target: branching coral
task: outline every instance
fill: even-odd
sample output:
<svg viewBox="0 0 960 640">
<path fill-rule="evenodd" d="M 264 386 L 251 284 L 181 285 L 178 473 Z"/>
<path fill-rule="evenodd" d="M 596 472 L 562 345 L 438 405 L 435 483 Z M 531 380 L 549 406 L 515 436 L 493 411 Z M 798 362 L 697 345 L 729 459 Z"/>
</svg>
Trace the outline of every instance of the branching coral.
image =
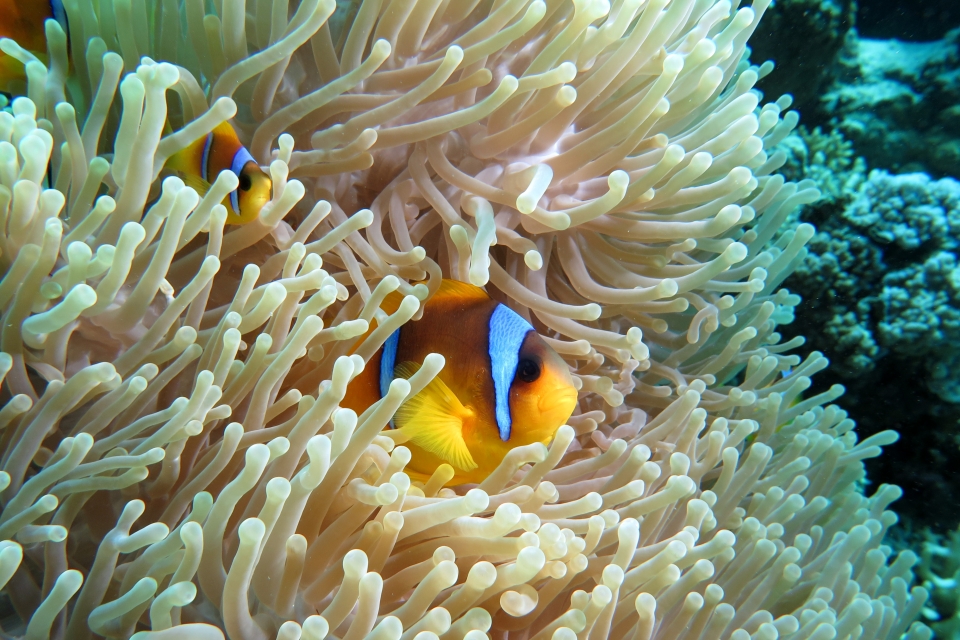
<svg viewBox="0 0 960 640">
<path fill-rule="evenodd" d="M 797 124 L 785 101 L 760 106 L 744 46 L 767 5 L 685 0 L 358 3 L 328 26 L 335 2 L 214 2 L 161 3 L 150 17 L 138 2 L 67 3 L 71 37 L 49 24 L 49 69 L 7 40 L 1 48 L 27 62 L 28 94 L 0 117 L 0 202 L 3 206 L 0 359 L 4 380 L 0 578 L 23 621 L 24 637 L 249 638 L 434 639 L 545 638 L 930 638 L 929 629 L 913 622 L 927 598 L 924 588 L 910 588 L 912 558 L 881 545 L 899 489 L 881 485 L 869 499 L 859 491 L 865 460 L 897 437 L 890 431 L 857 443 L 853 422 L 833 404 L 843 389 L 801 398 L 827 360 L 815 352 L 802 361 L 775 331 L 799 300 L 778 286 L 802 258 L 813 228 L 780 229 L 793 208 L 818 196 L 811 183 L 789 183 L 773 173 L 785 156 L 768 152 Z M 549 446 L 518 447 L 478 486 L 445 487 L 453 472 L 444 464 L 422 485 L 403 473 L 411 452 L 382 433 L 397 407 L 428 383 L 444 362 L 432 358 L 362 415 L 337 407 L 349 382 L 397 326 L 413 319 L 442 276 L 473 281 L 527 317 L 572 367 L 580 392 L 578 410 Z M 235 123 L 273 178 L 274 196 L 256 221 L 228 228 L 222 200 L 237 184 L 226 171 L 203 198 L 174 176 L 157 183 L 165 159 L 236 113 Z M 400 290 L 405 300 L 391 316 L 379 309 L 385 294 Z"/>
<path fill-rule="evenodd" d="M 935 182 L 923 174 L 891 175 L 882 171 L 872 171 L 866 179 L 853 168 L 841 182 L 858 184 L 855 191 L 844 199 L 821 202 L 809 215 L 823 222 L 822 230 L 811 243 L 811 253 L 797 272 L 796 287 L 812 299 L 813 311 L 828 328 L 825 335 L 838 346 L 832 350 L 842 357 L 843 368 L 838 371 L 854 378 L 874 366 L 877 359 L 889 354 L 913 360 L 932 391 L 950 403 L 960 399 L 955 380 L 958 354 L 951 346 L 960 326 L 957 268 L 957 233 L 960 228 L 960 184 L 947 178 Z"/>
<path fill-rule="evenodd" d="M 855 193 L 867 176 L 866 163 L 862 157 L 857 156 L 852 143 L 836 130 L 824 131 L 817 127 L 811 130 L 801 125 L 781 143 L 781 147 L 787 154 L 787 161 L 779 171 L 790 180 L 813 179 L 822 196 L 815 204 L 816 209 L 845 205 L 851 194 Z M 822 216 L 817 216 L 818 220 L 828 218 L 837 212 L 831 208 Z"/>
</svg>

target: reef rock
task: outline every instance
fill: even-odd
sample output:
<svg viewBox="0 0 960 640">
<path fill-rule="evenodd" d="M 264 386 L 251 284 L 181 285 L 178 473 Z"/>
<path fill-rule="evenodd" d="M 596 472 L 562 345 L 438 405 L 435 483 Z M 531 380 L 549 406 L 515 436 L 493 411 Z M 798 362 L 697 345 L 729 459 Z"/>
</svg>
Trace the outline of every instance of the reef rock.
<svg viewBox="0 0 960 640">
<path fill-rule="evenodd" d="M 858 152 L 866 157 L 871 164 L 898 172 L 923 171 L 939 176 L 960 174 L 960 38 L 960 29 L 954 29 L 941 40 L 925 42 L 861 39 L 851 30 L 840 55 L 834 83 L 822 98 L 822 107 L 830 116 L 836 127 L 854 142 Z"/>
</svg>

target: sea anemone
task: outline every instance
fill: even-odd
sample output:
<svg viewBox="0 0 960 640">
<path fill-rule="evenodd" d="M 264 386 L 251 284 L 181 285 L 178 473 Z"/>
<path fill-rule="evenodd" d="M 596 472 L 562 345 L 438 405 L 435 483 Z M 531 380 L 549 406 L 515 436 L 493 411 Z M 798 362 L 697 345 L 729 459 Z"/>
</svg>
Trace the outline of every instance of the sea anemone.
<svg viewBox="0 0 960 640">
<path fill-rule="evenodd" d="M 928 627 L 914 622 L 928 594 L 911 586 L 913 556 L 882 545 L 900 489 L 885 485 L 864 496 L 864 462 L 897 437 L 889 431 L 858 442 L 852 421 L 834 404 L 843 388 L 803 396 L 827 358 L 791 354 L 803 341 L 782 342 L 776 330 L 800 300 L 778 286 L 802 258 L 813 227 L 781 228 L 791 210 L 819 195 L 811 183 L 789 183 L 774 173 L 786 155 L 772 150 L 798 123 L 787 96 L 763 105 L 754 85 L 773 65 L 750 66 L 745 45 L 769 1 L 740 9 L 726 0 L 367 0 L 336 6 L 333 0 L 65 1 L 69 31 L 47 22 L 47 64 L 7 39 L 0 49 L 26 63 L 26 93 L 0 114 L 0 371 L 3 375 L 0 582 L 14 609 L 3 621 L 8 633 L 34 638 L 399 640 L 750 639 L 929 639 Z M 389 432 L 390 417 L 444 365 L 433 357 L 362 415 L 338 407 L 347 385 L 395 328 L 414 319 L 443 277 L 470 281 L 527 318 L 570 366 L 580 393 L 576 412 L 549 445 L 517 446 L 480 485 L 448 486 L 454 470 L 443 464 L 423 483 L 404 473 L 411 451 Z M 229 170 L 203 195 L 162 170 L 166 159 L 229 118 L 273 181 L 273 197 L 254 222 L 233 227 L 221 202 L 238 184 Z M 380 305 L 395 290 L 405 298 L 389 316 Z"/>
</svg>

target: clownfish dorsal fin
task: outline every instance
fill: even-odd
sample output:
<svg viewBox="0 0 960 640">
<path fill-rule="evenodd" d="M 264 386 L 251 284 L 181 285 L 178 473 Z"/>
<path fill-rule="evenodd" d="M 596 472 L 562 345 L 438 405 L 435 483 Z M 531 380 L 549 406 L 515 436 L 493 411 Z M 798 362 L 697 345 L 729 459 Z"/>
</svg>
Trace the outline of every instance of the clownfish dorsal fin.
<svg viewBox="0 0 960 640">
<path fill-rule="evenodd" d="M 443 279 L 437 290 L 426 302 L 427 304 L 454 299 L 461 301 L 485 301 L 490 300 L 489 295 L 482 289 L 471 284 L 449 279 Z M 404 296 L 396 291 L 386 295 L 381 305 L 381 309 L 389 315 L 394 313 L 399 308 Z"/>
<path fill-rule="evenodd" d="M 235 142 L 236 144 L 240 144 L 239 138 L 235 129 L 228 119 L 216 126 L 213 130 L 214 135 L 220 136 L 230 140 L 231 142 Z"/>
<path fill-rule="evenodd" d="M 412 443 L 462 471 L 473 471 L 477 466 L 465 442 L 463 435 L 464 423 L 474 419 L 473 411 L 463 406 L 457 396 L 436 376 L 427 386 L 414 397 L 408 400 L 399 408 L 394 417 L 398 430 L 407 435 Z M 398 378 L 408 378 L 420 368 L 419 363 L 404 362 L 396 365 L 395 374 Z"/>
<path fill-rule="evenodd" d="M 472 300 L 477 301 L 490 299 L 490 297 L 483 289 L 472 284 L 450 279 L 443 279 L 438 289 L 429 300 L 442 300 L 446 298 L 456 298 L 460 300 Z"/>
<path fill-rule="evenodd" d="M 394 314 L 399 308 L 404 297 L 405 296 L 398 291 L 394 291 L 386 295 L 380 305 L 381 310 L 385 312 L 388 316 Z"/>
</svg>

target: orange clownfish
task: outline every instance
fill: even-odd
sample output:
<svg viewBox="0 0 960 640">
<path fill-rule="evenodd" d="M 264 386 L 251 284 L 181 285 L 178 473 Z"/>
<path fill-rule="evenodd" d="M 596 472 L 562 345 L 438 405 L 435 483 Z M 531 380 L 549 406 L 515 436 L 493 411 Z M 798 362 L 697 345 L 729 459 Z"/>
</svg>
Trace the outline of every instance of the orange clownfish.
<svg viewBox="0 0 960 640">
<path fill-rule="evenodd" d="M 449 485 L 483 481 L 500 463 L 509 450 L 537 442 L 548 444 L 573 412 L 578 398 L 568 366 L 527 321 L 508 307 L 493 300 L 480 287 L 445 279 L 437 292 L 425 304 L 421 320 L 409 322 L 393 333 L 367 364 L 362 373 L 349 384 L 342 406 L 360 413 L 385 395 L 393 378 L 410 378 L 429 353 L 439 353 L 445 357 L 445 366 L 428 386 L 401 406 L 394 417 L 393 426 L 410 438 L 406 443 L 413 455 L 407 469 L 425 479 L 442 463 L 449 463 L 456 473 Z M 383 308 L 399 306 L 400 296 L 395 293 L 388 296 Z"/>
<path fill-rule="evenodd" d="M 272 180 L 260 167 L 240 141 L 233 127 L 225 121 L 216 127 L 211 133 L 173 155 L 165 165 L 168 170 L 178 173 L 186 184 L 197 190 L 203 196 L 221 171 L 229 170 L 236 174 L 240 185 L 223 202 L 228 211 L 227 224 L 246 224 L 256 219 L 264 205 L 270 200 L 272 191 Z"/>
<path fill-rule="evenodd" d="M 42 60 L 46 60 L 47 51 L 45 29 L 46 20 L 53 19 L 57 21 L 66 29 L 66 16 L 62 0 L 0 0 L 0 38 L 8 38 L 16 41 L 19 46 L 35 55 Z M 0 89 L 5 88 L 13 80 L 26 80 L 24 65 L 18 60 L 5 54 L 0 54 Z"/>
</svg>

